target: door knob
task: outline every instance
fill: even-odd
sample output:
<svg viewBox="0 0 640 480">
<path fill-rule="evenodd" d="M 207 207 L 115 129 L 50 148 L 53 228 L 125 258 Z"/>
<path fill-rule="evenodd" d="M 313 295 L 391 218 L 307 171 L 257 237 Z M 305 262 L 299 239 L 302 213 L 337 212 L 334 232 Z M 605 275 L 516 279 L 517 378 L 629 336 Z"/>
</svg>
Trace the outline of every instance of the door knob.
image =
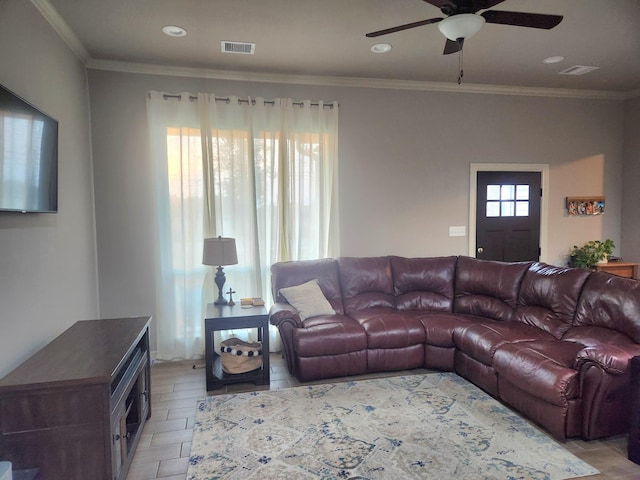
<svg viewBox="0 0 640 480">
<path fill-rule="evenodd" d="M 483 253 L 484 251 L 483 247 L 478 247 L 477 250 L 478 253 Z"/>
</svg>

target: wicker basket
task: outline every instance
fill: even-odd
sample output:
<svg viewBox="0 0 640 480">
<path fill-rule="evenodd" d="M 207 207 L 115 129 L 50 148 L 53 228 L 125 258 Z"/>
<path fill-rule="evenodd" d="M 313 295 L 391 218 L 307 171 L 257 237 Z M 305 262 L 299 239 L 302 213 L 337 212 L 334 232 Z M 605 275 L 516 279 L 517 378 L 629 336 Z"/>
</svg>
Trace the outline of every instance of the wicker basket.
<svg viewBox="0 0 640 480">
<path fill-rule="evenodd" d="M 261 342 L 246 342 L 237 338 L 233 337 L 220 342 L 220 353 L 222 368 L 225 373 L 234 374 L 246 373 L 262 367 L 262 346 Z"/>
</svg>

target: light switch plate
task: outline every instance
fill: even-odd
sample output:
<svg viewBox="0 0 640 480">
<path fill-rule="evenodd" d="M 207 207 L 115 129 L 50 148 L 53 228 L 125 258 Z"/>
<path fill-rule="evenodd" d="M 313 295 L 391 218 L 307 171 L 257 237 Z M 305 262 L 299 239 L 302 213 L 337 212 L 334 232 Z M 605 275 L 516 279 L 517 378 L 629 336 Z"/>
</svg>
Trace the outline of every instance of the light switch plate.
<svg viewBox="0 0 640 480">
<path fill-rule="evenodd" d="M 452 237 L 465 236 L 466 234 L 466 227 L 464 226 L 450 226 L 449 229 L 449 236 Z"/>
</svg>

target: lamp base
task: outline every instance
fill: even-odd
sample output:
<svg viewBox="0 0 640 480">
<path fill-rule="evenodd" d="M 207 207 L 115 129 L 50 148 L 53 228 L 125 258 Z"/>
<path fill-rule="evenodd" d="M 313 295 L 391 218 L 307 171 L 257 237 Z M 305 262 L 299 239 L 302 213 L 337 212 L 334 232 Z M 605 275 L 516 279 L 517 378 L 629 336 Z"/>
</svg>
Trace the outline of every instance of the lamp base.
<svg viewBox="0 0 640 480">
<path fill-rule="evenodd" d="M 214 301 L 214 305 L 225 305 L 229 304 L 223 295 L 223 289 L 226 279 L 222 266 L 218 266 L 214 281 L 217 286 L 219 291 L 217 300 Z"/>
</svg>

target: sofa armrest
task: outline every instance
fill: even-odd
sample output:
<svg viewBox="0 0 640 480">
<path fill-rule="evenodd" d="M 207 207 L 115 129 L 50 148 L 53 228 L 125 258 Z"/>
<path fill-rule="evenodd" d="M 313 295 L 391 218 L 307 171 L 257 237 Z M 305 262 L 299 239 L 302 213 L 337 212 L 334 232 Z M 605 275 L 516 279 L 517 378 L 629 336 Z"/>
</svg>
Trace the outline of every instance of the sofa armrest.
<svg viewBox="0 0 640 480">
<path fill-rule="evenodd" d="M 288 303 L 279 302 L 272 305 L 269 312 L 270 323 L 275 326 L 279 327 L 281 323 L 287 321 L 294 324 L 295 327 L 300 328 L 305 328 L 296 309 Z"/>
<path fill-rule="evenodd" d="M 587 347 L 579 351 L 576 357 L 575 368 L 580 369 L 585 365 L 591 363 L 595 363 L 609 374 L 618 375 L 624 374 L 628 371 L 630 359 L 635 356 L 640 356 L 640 345 L 638 344 L 620 346 L 608 344 L 609 345 L 600 345 L 597 347 Z"/>
</svg>

